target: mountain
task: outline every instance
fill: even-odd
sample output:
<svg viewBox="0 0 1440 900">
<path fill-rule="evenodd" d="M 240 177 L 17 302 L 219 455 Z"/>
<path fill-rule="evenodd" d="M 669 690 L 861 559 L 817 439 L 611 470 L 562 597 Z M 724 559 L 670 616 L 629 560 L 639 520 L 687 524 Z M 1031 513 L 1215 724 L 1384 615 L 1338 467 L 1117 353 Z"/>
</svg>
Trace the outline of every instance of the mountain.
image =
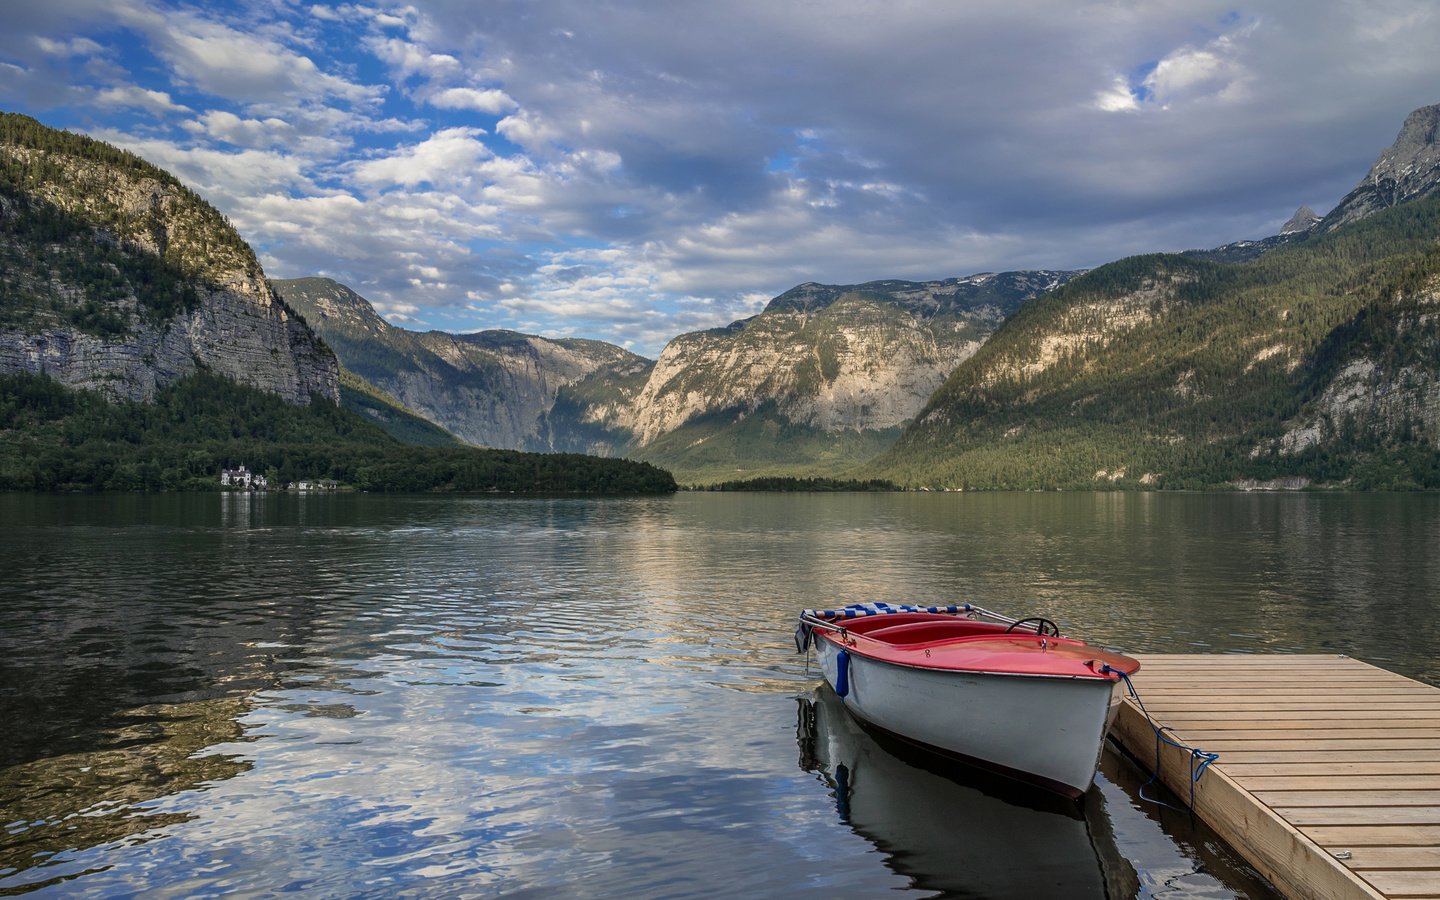
<svg viewBox="0 0 1440 900">
<path fill-rule="evenodd" d="M 569 448 L 550 433 L 546 420 L 559 389 L 602 369 L 610 373 L 646 369 L 649 361 L 616 346 L 597 341 L 571 339 L 557 340 L 500 330 L 457 335 L 438 331 L 414 332 L 389 325 L 358 293 L 332 280 L 312 277 L 271 282 L 278 294 L 301 314 L 336 352 L 346 367 L 423 417 L 472 444 L 500 448 L 546 451 Z"/>
<path fill-rule="evenodd" d="M 1301 205 L 1292 216 L 1281 228 L 1279 234 L 1284 235 L 1300 234 L 1309 231 L 1323 219 L 1308 206 Z"/>
<path fill-rule="evenodd" d="M 25 116 L 0 112 L 0 372 L 44 373 L 68 386 L 98 390 L 114 398 L 152 399 L 160 388 L 202 370 L 220 374 L 301 405 L 314 396 L 339 402 L 339 371 L 334 355 L 270 289 L 253 252 L 219 212 L 167 173 L 126 152 L 82 136 L 50 129 Z"/>
<path fill-rule="evenodd" d="M 220 469 L 244 464 L 276 485 L 317 478 L 368 491 L 438 491 L 646 493 L 674 491 L 673 476 L 647 464 L 558 454 L 544 455 L 463 447 L 432 425 L 416 420 L 376 389 L 347 374 L 343 407 L 340 369 L 332 351 L 269 286 L 252 250 L 215 209 L 162 170 L 107 144 L 51 129 L 23 116 L 0 114 L 0 490 L 218 490 Z"/>
<path fill-rule="evenodd" d="M 959 362 L 970 355 L 1025 300 L 1061 284 L 1074 274 L 1066 272 L 1011 272 L 932 282 L 881 281 L 842 286 L 805 283 L 774 298 L 761 314 L 724 328 L 678 336 L 666 347 L 636 402 L 630 429 L 642 447 L 703 417 L 732 413 L 736 420 L 770 403 L 777 417 L 824 432 L 885 430 L 903 425 Z"/>
<path fill-rule="evenodd" d="M 1353 189 L 1325 216 L 1317 228 L 1323 232 L 1331 231 L 1397 205 L 1427 196 L 1440 186 L 1440 109 L 1439 104 L 1417 109 L 1407 117 L 1394 143 L 1378 158 L 1362 181 Z"/>
<path fill-rule="evenodd" d="M 393 438 L 407 444 L 432 447 L 465 447 L 464 442 L 439 426 L 415 414 L 397 400 L 354 373 L 341 367 L 341 406 L 372 421 Z"/>
<path fill-rule="evenodd" d="M 1417 111 L 1365 180 L 1324 221 L 1243 262 L 1219 262 L 1214 256 L 1159 254 L 1126 259 L 1098 268 L 1023 307 L 939 389 L 890 452 L 854 474 L 937 488 L 1091 488 L 1099 486 L 1203 487 L 1224 484 L 1341 484 L 1352 487 L 1440 486 L 1440 315 L 1440 194 L 1394 174 L 1419 171 L 1434 107 Z M 1404 185 L 1386 196 L 1409 198 L 1382 206 L 1372 188 L 1388 179 Z"/>
<path fill-rule="evenodd" d="M 1042 271 L 976 275 L 931 282 L 879 281 L 853 285 L 802 284 L 774 298 L 760 314 L 724 327 L 673 338 L 655 363 L 603 342 L 549 339 L 498 331 L 467 335 L 412 332 L 389 325 L 354 291 L 329 279 L 313 278 L 273 282 L 279 295 L 301 312 L 349 368 L 419 414 L 467 440 L 502 446 L 632 457 L 668 467 L 693 480 L 719 480 L 752 474 L 835 472 L 882 452 L 954 367 L 973 352 L 1023 302 L 1070 279 L 1076 273 Z"/>
<path fill-rule="evenodd" d="M 629 409 L 614 413 L 612 424 L 630 436 L 624 452 L 669 468 L 684 480 L 711 481 L 772 474 L 826 474 L 841 471 L 885 449 L 956 366 L 972 355 L 1022 303 L 1068 280 L 1076 273 L 1041 271 L 975 275 L 930 282 L 880 281 L 854 285 L 802 284 L 774 298 L 760 314 L 723 328 L 678 336 L 667 345 Z"/>
</svg>

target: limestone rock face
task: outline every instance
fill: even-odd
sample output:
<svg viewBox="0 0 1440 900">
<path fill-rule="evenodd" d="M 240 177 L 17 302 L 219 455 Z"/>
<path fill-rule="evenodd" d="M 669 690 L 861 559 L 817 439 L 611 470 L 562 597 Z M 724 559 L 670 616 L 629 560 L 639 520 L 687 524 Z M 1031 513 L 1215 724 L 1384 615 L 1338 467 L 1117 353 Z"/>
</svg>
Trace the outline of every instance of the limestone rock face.
<svg viewBox="0 0 1440 900">
<path fill-rule="evenodd" d="M 151 400 L 159 387 L 204 368 L 299 404 L 309 403 L 313 394 L 339 403 L 338 368 L 335 358 L 303 323 L 277 304 L 262 280 L 245 280 L 217 289 L 203 289 L 199 307 L 159 326 L 137 320 L 123 340 L 107 339 L 58 324 L 36 330 L 0 330 L 0 371 L 23 371 L 46 374 L 71 387 L 97 390 L 122 399 Z"/>
<path fill-rule="evenodd" d="M 1418 290 L 1382 301 L 1366 313 L 1368 329 L 1352 344 L 1350 351 L 1320 393 L 1274 442 L 1261 445 L 1252 452 L 1256 455 L 1273 449 L 1284 455 L 1295 455 L 1315 446 L 1352 444 L 1360 433 L 1374 440 L 1399 440 L 1440 450 L 1440 277 Z"/>
<path fill-rule="evenodd" d="M 464 422 L 451 429 L 462 438 L 486 446 L 543 451 L 557 449 L 545 429 L 545 419 L 561 389 L 610 364 L 646 366 L 648 362 L 616 346 L 597 341 L 557 340 L 505 331 L 489 331 L 463 335 L 433 332 L 418 335 L 419 346 L 460 376 L 459 382 L 438 378 L 425 368 L 406 372 L 396 379 L 396 393 L 415 409 L 442 424 Z"/>
<path fill-rule="evenodd" d="M 570 449 L 559 444 L 546 422 L 559 390 L 606 367 L 647 368 L 650 362 L 619 347 L 598 341 L 550 339 L 507 331 L 487 331 L 470 334 L 414 332 L 392 326 L 376 313 L 368 301 L 346 286 L 325 278 L 303 278 L 273 282 L 286 303 L 301 311 L 314 329 L 336 350 L 346 367 L 395 397 L 413 411 L 472 444 L 497 448 L 536 450 Z"/>
<path fill-rule="evenodd" d="M 1390 207 L 1425 196 L 1440 187 L 1440 104 L 1418 108 L 1407 117 L 1394 143 L 1380 155 L 1366 176 L 1318 225 L 1320 231 L 1327 232 Z"/>
<path fill-rule="evenodd" d="M 160 386 L 204 368 L 296 403 L 308 403 L 314 395 L 339 403 L 339 373 L 334 354 L 274 295 L 252 251 L 215 209 L 162 171 L 131 155 L 87 138 L 49 129 L 23 116 L 0 114 L 0 371 L 42 372 L 69 386 L 98 390 L 121 399 L 150 400 Z"/>
<path fill-rule="evenodd" d="M 819 310 L 779 305 L 735 330 L 721 329 L 678 336 L 664 350 L 625 423 L 641 446 L 697 417 L 725 410 L 744 411 L 771 402 L 786 419 L 824 431 L 885 429 L 901 425 L 913 416 L 956 365 L 970 356 L 1004 319 L 1006 311 L 995 305 L 982 305 L 965 313 L 928 318 L 917 316 L 875 294 L 859 291 L 844 294 Z"/>
<path fill-rule="evenodd" d="M 1309 206 L 1302 205 L 1282 227 L 1279 233 L 1283 235 L 1297 234 L 1307 232 L 1322 220 Z"/>
</svg>

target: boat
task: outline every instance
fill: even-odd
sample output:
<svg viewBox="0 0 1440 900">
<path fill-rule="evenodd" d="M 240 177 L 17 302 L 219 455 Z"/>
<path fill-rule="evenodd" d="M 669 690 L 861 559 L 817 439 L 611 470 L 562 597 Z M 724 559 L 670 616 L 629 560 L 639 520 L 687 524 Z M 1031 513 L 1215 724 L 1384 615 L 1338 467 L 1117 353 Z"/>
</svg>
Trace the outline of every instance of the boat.
<svg viewBox="0 0 1440 900">
<path fill-rule="evenodd" d="M 813 645 L 823 676 L 853 716 L 877 729 L 975 765 L 1078 800 L 1093 783 L 1106 735 L 1122 701 L 1129 676 L 1141 667 L 1135 659 L 1061 634 L 1054 621 L 1041 617 L 1014 619 L 974 605 L 924 606 L 869 603 L 828 610 L 804 610 L 796 634 L 797 649 L 804 653 Z"/>
</svg>

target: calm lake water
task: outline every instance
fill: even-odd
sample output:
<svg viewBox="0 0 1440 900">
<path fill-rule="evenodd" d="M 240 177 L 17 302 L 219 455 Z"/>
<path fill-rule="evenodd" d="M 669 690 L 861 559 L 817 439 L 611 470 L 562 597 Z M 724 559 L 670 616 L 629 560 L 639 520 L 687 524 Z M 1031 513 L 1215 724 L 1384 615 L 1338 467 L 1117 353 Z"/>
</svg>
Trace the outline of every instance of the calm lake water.
<svg viewBox="0 0 1440 900">
<path fill-rule="evenodd" d="M 1098 785 L 1080 806 L 1052 803 L 882 743 L 854 725 L 790 641 L 799 608 L 865 600 L 973 601 L 1016 615 L 1046 615 L 1074 633 L 1132 652 L 1343 653 L 1440 685 L 1440 496 L 1061 494 L 897 495 L 685 495 L 619 500 L 367 496 L 0 496 L 0 894 L 185 897 L 294 892 L 309 896 L 837 897 L 910 896 L 1003 897 L 1269 897 L 1265 884 L 1188 817 L 1140 799 L 1142 776 L 1129 760 L 1107 752 Z"/>
</svg>

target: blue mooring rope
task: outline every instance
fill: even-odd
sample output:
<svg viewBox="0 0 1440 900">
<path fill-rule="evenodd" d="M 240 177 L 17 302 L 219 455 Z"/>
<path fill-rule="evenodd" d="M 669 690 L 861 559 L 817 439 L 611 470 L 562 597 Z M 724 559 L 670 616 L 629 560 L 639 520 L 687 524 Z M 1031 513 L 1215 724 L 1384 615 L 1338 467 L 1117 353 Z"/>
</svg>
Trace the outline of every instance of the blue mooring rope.
<svg viewBox="0 0 1440 900">
<path fill-rule="evenodd" d="M 1106 664 L 1101 667 L 1100 672 L 1117 674 L 1124 681 L 1130 697 L 1135 700 L 1150 727 L 1156 736 L 1156 760 L 1152 776 L 1139 790 L 1139 796 L 1144 800 L 1179 811 L 1194 812 L 1195 786 L 1210 765 L 1219 757 L 1220 753 L 1204 751 L 1166 737 L 1162 732 L 1174 730 L 1169 726 L 1157 726 L 1146 708 L 1128 674 Z M 1190 754 L 1189 808 L 1182 810 L 1157 798 L 1147 796 L 1145 789 L 1159 779 L 1161 743 L 1175 747 Z"/>
</svg>

